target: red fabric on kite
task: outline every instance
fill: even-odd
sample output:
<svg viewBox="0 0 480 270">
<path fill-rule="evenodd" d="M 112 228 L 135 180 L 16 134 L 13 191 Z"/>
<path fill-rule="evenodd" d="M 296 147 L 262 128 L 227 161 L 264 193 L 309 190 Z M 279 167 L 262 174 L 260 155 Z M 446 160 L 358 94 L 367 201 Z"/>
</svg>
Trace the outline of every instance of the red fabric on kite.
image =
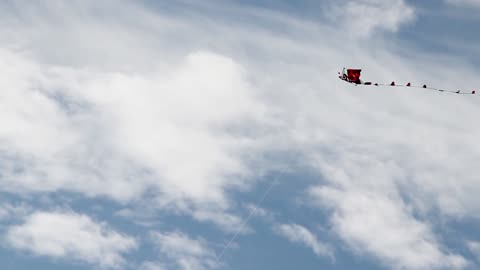
<svg viewBox="0 0 480 270">
<path fill-rule="evenodd" d="M 351 82 L 359 84 L 361 83 L 360 78 L 361 73 L 361 69 L 347 69 L 347 79 Z"/>
</svg>

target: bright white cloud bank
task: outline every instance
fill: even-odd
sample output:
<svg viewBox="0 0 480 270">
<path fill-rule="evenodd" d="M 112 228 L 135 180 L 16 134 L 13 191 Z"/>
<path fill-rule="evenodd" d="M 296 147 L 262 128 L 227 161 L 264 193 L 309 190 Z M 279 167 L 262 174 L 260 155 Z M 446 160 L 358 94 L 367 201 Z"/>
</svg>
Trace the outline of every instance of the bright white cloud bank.
<svg viewBox="0 0 480 270">
<path fill-rule="evenodd" d="M 6 4 L 3 21 L 17 31 L 2 30 L 5 34 L 0 52 L 1 88 L 0 121 L 3 125 L 0 131 L 0 155 L 2 175 L 2 189 L 14 193 L 72 191 L 91 196 L 104 196 L 123 202 L 139 199 L 148 190 L 155 198 L 157 207 L 167 207 L 190 213 L 198 220 L 218 223 L 227 229 L 238 222 L 237 217 L 223 213 L 230 203 L 224 196 L 223 189 L 244 187 L 251 171 L 246 167 L 251 151 L 252 141 L 244 125 L 255 125 L 262 117 L 263 107 L 257 100 L 242 66 L 230 57 L 206 50 L 177 46 L 178 40 L 164 43 L 162 38 L 146 41 L 144 31 L 161 35 L 185 27 L 181 21 L 155 15 L 131 3 L 123 3 L 115 15 L 110 14 L 101 20 L 90 13 L 96 6 L 91 2 L 75 2 L 63 5 L 59 1 L 24 7 L 20 1 L 11 6 Z M 123 21 L 125 15 L 133 12 L 145 19 L 136 23 Z M 113 3 L 105 2 L 97 7 L 106 13 Z M 38 31 L 26 26 L 28 20 L 34 21 Z M 138 36 L 136 44 L 129 44 L 130 36 Z M 63 37 L 53 41 L 45 36 Z M 185 33 L 194 33 L 192 29 L 184 29 Z M 164 26 L 166 22 L 171 22 L 171 27 Z M 62 49 L 52 51 L 52 46 Z M 77 14 L 77 8 L 85 11 Z M 92 35 L 99 37 L 93 42 Z M 37 36 L 36 32 L 47 32 Z M 105 38 L 104 33 L 112 36 Z"/>
<path fill-rule="evenodd" d="M 222 200 L 219 190 L 226 184 L 225 176 L 240 176 L 245 173 L 244 163 L 235 156 L 248 141 L 233 137 L 221 130 L 229 125 L 234 125 L 243 118 L 252 120 L 259 111 L 242 76 L 242 70 L 229 58 L 206 52 L 192 52 L 172 70 L 157 71 L 150 74 L 131 76 L 119 73 L 108 73 L 102 74 L 55 68 L 40 65 L 6 51 L 2 51 L 3 73 L 6 77 L 2 81 L 2 112 L 1 121 L 5 124 L 1 134 L 4 141 L 2 154 L 4 181 L 12 181 L 5 187 L 13 190 L 52 191 L 63 189 L 83 192 L 93 195 L 107 195 L 120 200 L 125 200 L 139 195 L 143 190 L 141 185 L 155 185 L 171 196 L 190 198 L 196 200 Z M 145 182 L 149 178 L 154 176 L 155 182 Z M 10 66 L 8 62 L 15 62 L 18 66 Z M 84 179 L 80 184 L 78 177 Z"/>
<path fill-rule="evenodd" d="M 387 46 L 405 54 L 401 56 L 383 47 L 385 40 L 348 39 L 335 26 L 347 19 L 367 26 L 362 32 L 372 35 L 380 31 L 394 32 L 413 17 L 413 9 L 401 1 L 348 1 L 331 26 L 304 21 L 279 13 L 196 3 L 164 11 L 160 8 L 154 11 L 132 1 L 62 1 L 35 3 L 16 1 L 0 5 L 0 32 L 0 189 L 11 194 L 70 191 L 88 198 L 105 197 L 128 206 L 139 201 L 159 211 L 165 210 L 188 215 L 197 221 L 214 223 L 227 231 L 241 224 L 228 191 L 252 189 L 260 176 L 270 170 L 294 171 L 307 166 L 318 174 L 318 183 L 310 189 L 310 202 L 321 211 L 327 211 L 331 230 L 352 250 L 359 250 L 387 265 L 406 269 L 461 268 L 467 264 L 466 259 L 442 241 L 442 231 L 435 228 L 434 215 L 443 219 L 477 217 L 480 209 L 477 161 L 480 157 L 476 134 L 480 134 L 477 117 L 480 113 L 478 99 L 430 92 L 352 87 L 336 80 L 336 72 L 343 66 L 363 67 L 365 78 L 382 81 L 394 79 L 422 83 L 435 82 L 438 86 L 455 89 L 462 77 L 462 88 L 474 87 L 472 68 L 459 59 L 407 52 L 393 43 Z M 9 241 L 16 247 L 51 256 L 75 256 L 62 240 L 44 232 L 46 243 L 53 243 L 54 249 L 42 249 L 45 254 L 26 246 L 34 228 L 45 220 L 64 221 L 78 231 L 99 232 L 89 219 L 79 215 L 38 213 L 26 218 L 26 223 L 9 230 Z M 157 234 L 160 250 L 186 270 L 193 264 L 200 270 L 212 267 L 212 251 L 181 233 Z M 112 266 L 120 262 L 119 254 L 134 245 L 125 243 L 123 249 L 112 251 Z M 308 233 L 300 229 L 298 240 L 315 247 Z M 185 242 L 199 249 L 181 250 L 176 241 Z M 84 253 L 80 258 L 97 264 L 96 258 Z M 93 233 L 107 242 L 113 234 Z M 145 268 L 161 267 L 161 262 L 144 263 Z M 370 15 L 358 17 L 363 9 Z"/>
<path fill-rule="evenodd" d="M 36 255 L 53 257 L 71 260 L 72 259 L 97 265 L 101 267 L 110 268 L 117 268 L 122 266 L 125 262 L 122 254 L 130 251 L 135 248 L 137 244 L 135 239 L 118 233 L 107 227 L 103 224 L 96 223 L 87 216 L 73 213 L 47 212 L 36 212 L 26 218 L 25 223 L 12 227 L 8 230 L 6 239 L 10 246 L 16 249 L 28 251 Z"/>
</svg>

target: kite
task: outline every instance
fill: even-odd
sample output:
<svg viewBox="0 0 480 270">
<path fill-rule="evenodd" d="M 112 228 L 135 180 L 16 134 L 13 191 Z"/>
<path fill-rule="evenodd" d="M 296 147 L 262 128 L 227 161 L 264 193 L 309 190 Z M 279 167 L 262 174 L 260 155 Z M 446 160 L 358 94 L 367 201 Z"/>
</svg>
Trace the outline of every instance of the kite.
<svg viewBox="0 0 480 270">
<path fill-rule="evenodd" d="M 455 90 L 449 90 L 437 88 L 430 87 L 425 84 L 423 85 L 412 85 L 409 81 L 406 85 L 396 84 L 394 80 L 389 84 L 365 82 L 360 79 L 362 69 L 345 69 L 344 67 L 343 71 L 338 73 L 340 79 L 349 83 L 357 85 L 378 86 L 402 87 L 417 88 L 435 91 L 442 92 L 447 92 L 464 95 L 475 95 L 477 90 L 472 90 L 471 92 L 467 92 L 459 90 L 453 91 Z"/>
</svg>

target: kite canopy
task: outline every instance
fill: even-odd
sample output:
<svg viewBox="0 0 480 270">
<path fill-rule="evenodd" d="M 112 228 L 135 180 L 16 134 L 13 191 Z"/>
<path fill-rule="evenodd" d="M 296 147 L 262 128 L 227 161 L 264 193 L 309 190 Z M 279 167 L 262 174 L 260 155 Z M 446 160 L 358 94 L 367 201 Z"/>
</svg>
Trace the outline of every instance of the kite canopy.
<svg viewBox="0 0 480 270">
<path fill-rule="evenodd" d="M 347 79 L 351 82 L 358 84 L 361 84 L 360 78 L 361 74 L 361 69 L 347 69 Z"/>
<path fill-rule="evenodd" d="M 388 84 L 381 83 L 363 82 L 360 79 L 362 69 L 346 69 L 344 68 L 339 77 L 340 79 L 349 83 L 356 84 L 356 85 L 377 86 L 403 87 L 416 88 L 424 89 L 441 92 L 449 92 L 451 93 L 472 95 L 476 94 L 476 90 L 472 90 L 471 92 L 466 92 L 458 90 L 455 91 L 436 88 L 429 87 L 425 84 L 421 85 L 416 85 L 418 86 L 412 85 L 409 81 L 406 85 L 396 84 L 394 80 Z"/>
</svg>

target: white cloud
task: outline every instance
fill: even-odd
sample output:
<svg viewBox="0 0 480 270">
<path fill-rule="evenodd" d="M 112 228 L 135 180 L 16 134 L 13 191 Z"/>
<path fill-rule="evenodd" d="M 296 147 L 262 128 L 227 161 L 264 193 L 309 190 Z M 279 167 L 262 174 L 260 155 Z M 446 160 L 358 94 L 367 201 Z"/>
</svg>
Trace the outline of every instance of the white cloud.
<svg viewBox="0 0 480 270">
<path fill-rule="evenodd" d="M 476 257 L 476 259 L 480 261 L 480 242 L 472 241 L 468 241 L 467 244 L 467 246 L 472 254 Z"/>
<path fill-rule="evenodd" d="M 335 1 L 327 11 L 326 15 L 332 19 L 337 24 L 342 26 L 341 31 L 356 37 L 368 37 L 378 31 L 397 32 L 400 27 L 412 21 L 415 17 L 415 11 L 414 7 L 408 4 L 403 0 L 346 0 L 341 1 Z"/>
<path fill-rule="evenodd" d="M 271 211 L 267 209 L 261 207 L 254 204 L 249 204 L 245 205 L 245 209 L 247 209 L 248 213 L 250 213 L 252 216 L 259 217 L 269 220 L 273 220 L 274 217 L 274 213 Z"/>
<path fill-rule="evenodd" d="M 175 262 L 178 267 L 183 270 L 204 270 L 217 268 L 219 264 L 216 259 L 215 253 L 203 239 L 194 239 L 189 237 L 189 236 L 179 232 L 161 233 L 155 232 L 157 233 L 152 233 L 152 239 L 160 252 Z"/>
<path fill-rule="evenodd" d="M 162 263 L 156 262 L 146 261 L 141 264 L 139 269 L 142 270 L 164 270 L 166 269 L 164 265 Z"/>
<path fill-rule="evenodd" d="M 121 200 L 140 195 L 146 184 L 156 185 L 173 199 L 212 200 L 223 201 L 221 190 L 226 184 L 226 177 L 239 177 L 247 173 L 243 162 L 237 157 L 248 140 L 234 137 L 221 131 L 226 127 L 254 115 L 257 110 L 246 83 L 242 78 L 242 70 L 231 59 L 211 53 L 194 52 L 176 69 L 168 73 L 162 72 L 143 77 L 108 73 L 103 75 L 80 72 L 74 75 L 74 80 L 85 79 L 75 83 L 68 81 L 69 72 L 49 70 L 55 79 L 40 71 L 43 67 L 5 51 L 5 58 L 30 67 L 20 71 L 10 69 L 5 61 L 4 74 L 12 76 L 3 80 L 6 89 L 12 89 L 4 92 L 2 122 L 7 124 L 1 135 L 4 142 L 2 159 L 6 165 L 2 165 L 6 179 L 16 179 L 8 184 L 13 189 L 54 191 L 60 189 L 80 191 L 93 195 L 105 194 Z M 60 108 L 70 98 L 94 109 L 84 108 L 72 115 Z M 25 84 L 21 81 L 44 80 L 31 84 Z M 81 184 L 75 181 L 78 176 L 82 178 Z M 56 144 L 47 143 L 56 137 Z M 37 182 L 44 175 L 47 181 Z M 30 139 L 29 134 L 36 134 L 35 138 Z M 56 95 L 65 100 L 55 100 Z M 56 87 L 64 89 L 57 92 Z M 146 169 L 150 173 L 141 173 Z M 209 103 L 216 103 L 215 108 Z"/>
<path fill-rule="evenodd" d="M 242 218 L 238 216 L 230 214 L 227 212 L 218 212 L 210 210 L 197 210 L 192 212 L 192 217 L 198 221 L 207 222 L 211 222 L 215 224 L 220 225 L 220 228 L 227 232 L 242 233 L 247 233 L 251 231 L 251 228 L 243 224 Z"/>
<path fill-rule="evenodd" d="M 446 252 L 440 249 L 440 245 L 430 228 L 429 225 L 413 218 L 407 206 L 401 204 L 399 198 L 389 198 L 388 193 L 384 195 L 366 190 L 358 191 L 351 190 L 347 191 L 342 191 L 332 188 L 323 187 L 314 189 L 311 192 L 314 197 L 334 211 L 331 222 L 332 228 L 340 237 L 360 254 L 370 253 L 376 256 L 386 264 L 396 269 L 462 269 L 467 265 L 467 261 L 462 256 Z"/>
<path fill-rule="evenodd" d="M 85 262 L 107 268 L 118 268 L 124 265 L 125 261 L 122 254 L 130 251 L 135 248 L 137 244 L 135 239 L 118 233 L 109 228 L 105 225 L 96 223 L 87 216 L 68 212 L 36 212 L 26 218 L 23 224 L 10 227 L 6 234 L 6 240 L 9 245 L 16 249 L 28 251 L 36 255 L 69 260 L 75 260 Z"/>
<path fill-rule="evenodd" d="M 278 225 L 275 229 L 278 234 L 286 238 L 290 241 L 294 243 L 302 244 L 309 248 L 318 256 L 333 256 L 333 252 L 329 246 L 324 244 L 320 242 L 314 234 L 306 228 L 300 225 L 296 224 L 281 224 L 283 225 Z"/>
</svg>

